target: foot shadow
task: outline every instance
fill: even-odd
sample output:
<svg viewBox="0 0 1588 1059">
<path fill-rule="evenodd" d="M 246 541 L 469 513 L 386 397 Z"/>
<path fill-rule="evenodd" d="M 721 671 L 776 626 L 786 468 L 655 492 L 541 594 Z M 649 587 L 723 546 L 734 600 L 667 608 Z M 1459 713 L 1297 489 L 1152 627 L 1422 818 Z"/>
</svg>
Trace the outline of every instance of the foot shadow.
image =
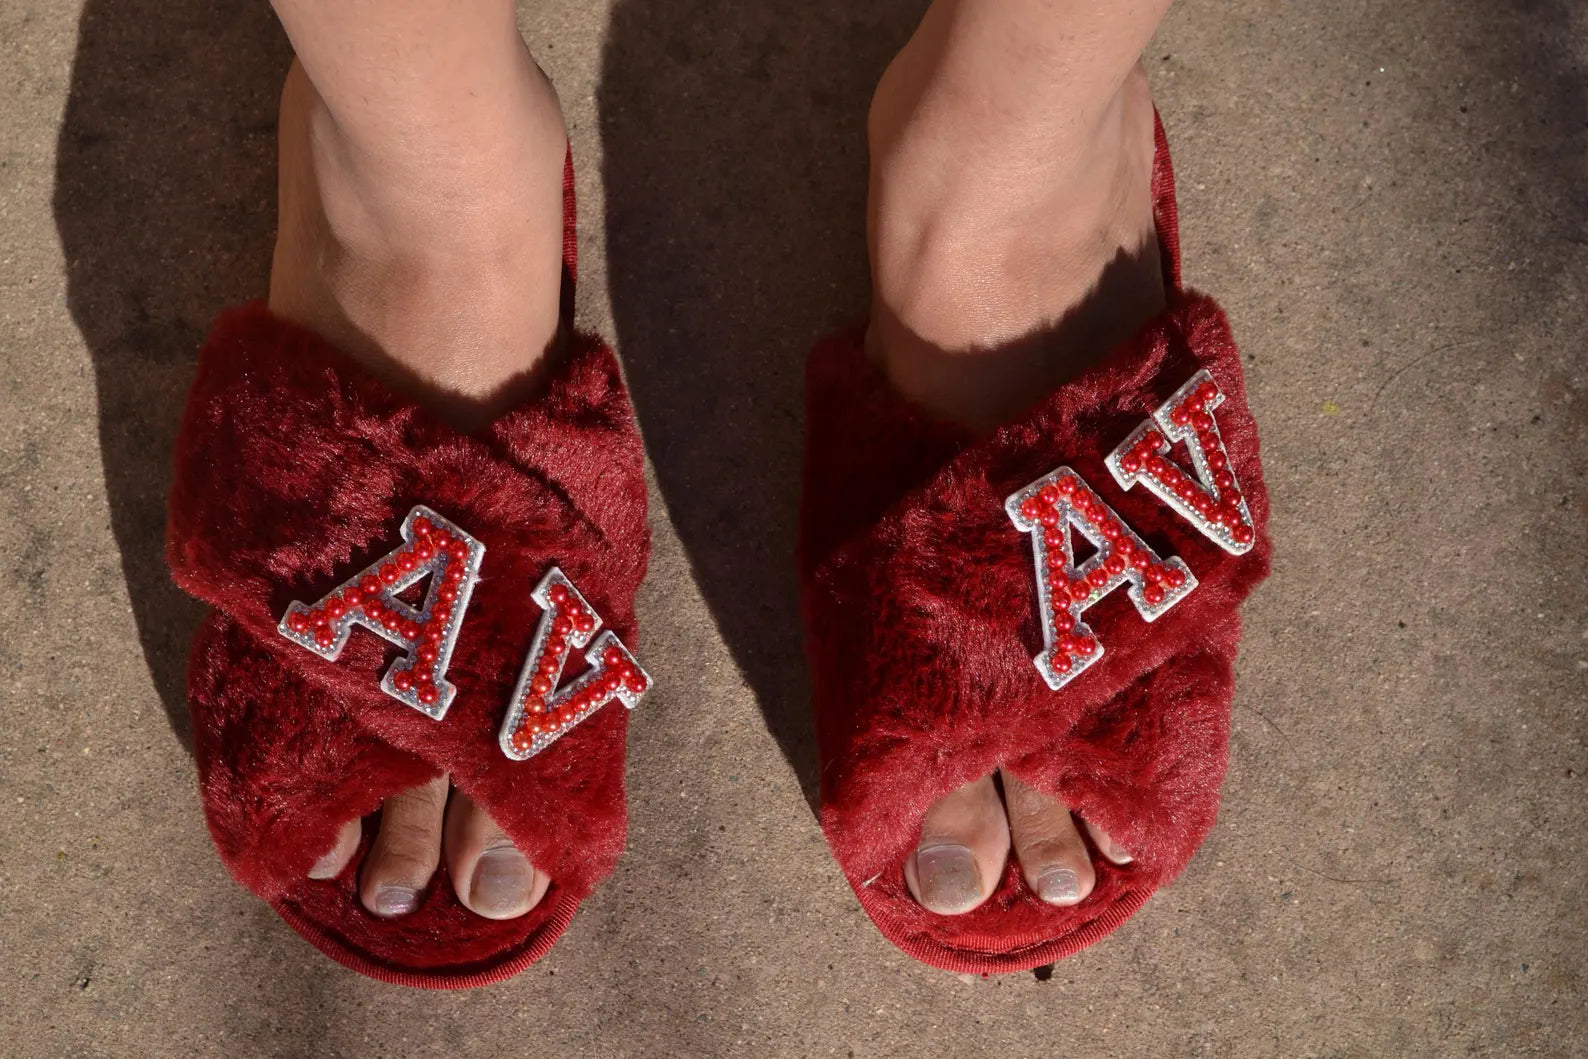
<svg viewBox="0 0 1588 1059">
<path fill-rule="evenodd" d="M 191 752 L 193 737 L 184 694 L 188 642 L 203 610 L 172 584 L 162 554 L 172 446 L 197 350 L 210 320 L 219 307 L 264 293 L 273 226 L 276 102 L 290 53 L 267 5 L 218 5 L 200 0 L 89 0 L 84 7 L 58 148 L 54 212 L 66 262 L 68 308 L 89 349 L 96 378 L 102 458 L 112 526 L 143 651 L 173 732 Z"/>
<path fill-rule="evenodd" d="M 925 0 L 755 5 L 685 0 L 621 0 L 609 27 L 598 99 L 604 156 L 607 257 L 616 333 L 656 476 L 707 605 L 814 810 L 817 770 L 794 560 L 801 468 L 804 358 L 815 338 L 836 323 L 863 313 L 870 293 L 863 222 L 867 159 L 863 120 L 877 77 L 919 20 Z"/>
</svg>

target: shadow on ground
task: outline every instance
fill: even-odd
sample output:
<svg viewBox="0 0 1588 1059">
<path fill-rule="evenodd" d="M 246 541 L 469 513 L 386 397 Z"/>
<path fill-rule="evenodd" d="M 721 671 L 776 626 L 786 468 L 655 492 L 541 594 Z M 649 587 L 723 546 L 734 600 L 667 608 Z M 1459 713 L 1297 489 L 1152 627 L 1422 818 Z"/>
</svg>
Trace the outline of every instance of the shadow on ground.
<svg viewBox="0 0 1588 1059">
<path fill-rule="evenodd" d="M 225 304 L 258 297 L 265 289 L 274 211 L 274 138 L 277 90 L 291 53 L 266 4 L 215 4 L 197 0 L 87 0 L 59 139 L 54 211 L 66 261 L 68 307 L 90 350 L 97 386 L 101 448 L 111 520 L 145 657 L 174 733 L 192 748 L 183 684 L 187 647 L 201 610 L 171 583 L 162 552 L 172 444 L 196 354 L 209 320 Z"/>
<path fill-rule="evenodd" d="M 794 552 L 801 464 L 803 360 L 815 337 L 836 322 L 863 312 L 869 292 L 863 225 L 866 172 L 864 116 L 876 79 L 918 20 L 923 2 L 722 4 L 701 0 L 624 0 L 617 5 L 607 38 L 598 99 L 604 155 L 608 266 L 616 334 L 662 494 L 719 631 L 755 694 L 770 729 L 815 805 L 816 758 L 802 651 Z"/>
</svg>

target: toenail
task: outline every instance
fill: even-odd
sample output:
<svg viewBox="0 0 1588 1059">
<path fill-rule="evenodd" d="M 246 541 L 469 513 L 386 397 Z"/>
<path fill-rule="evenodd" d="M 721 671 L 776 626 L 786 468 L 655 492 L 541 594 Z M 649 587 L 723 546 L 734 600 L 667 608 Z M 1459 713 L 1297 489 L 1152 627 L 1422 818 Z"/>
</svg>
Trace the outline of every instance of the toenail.
<svg viewBox="0 0 1588 1059">
<path fill-rule="evenodd" d="M 417 891 L 411 888 L 399 886 L 381 886 L 376 889 L 375 900 L 375 910 L 378 915 L 390 917 L 403 915 L 413 911 L 417 904 Z"/>
<path fill-rule="evenodd" d="M 1050 903 L 1066 905 L 1075 903 L 1080 897 L 1080 888 L 1078 875 L 1073 869 L 1054 867 L 1044 871 L 1039 875 L 1037 889 L 1042 899 Z"/>
<path fill-rule="evenodd" d="M 969 849 L 958 845 L 943 845 L 920 850 L 916 854 L 916 868 L 922 903 L 932 911 L 949 913 L 964 911 L 973 906 L 982 898 L 980 878 L 974 858 Z"/>
<path fill-rule="evenodd" d="M 327 880 L 335 878 L 339 874 L 340 862 L 343 856 L 339 847 L 329 851 L 316 861 L 307 874 L 308 878 L 315 880 Z"/>
<path fill-rule="evenodd" d="M 515 848 L 506 847 L 487 851 L 477 861 L 469 893 L 471 909 L 482 915 L 511 917 L 522 913 L 534 882 L 534 870 L 527 858 Z"/>
</svg>

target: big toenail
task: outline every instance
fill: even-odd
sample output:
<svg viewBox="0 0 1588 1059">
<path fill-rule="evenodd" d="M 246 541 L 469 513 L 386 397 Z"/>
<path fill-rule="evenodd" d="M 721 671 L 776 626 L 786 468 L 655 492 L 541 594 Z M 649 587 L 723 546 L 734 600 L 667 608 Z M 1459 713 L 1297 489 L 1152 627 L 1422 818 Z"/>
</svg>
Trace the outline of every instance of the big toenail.
<svg viewBox="0 0 1588 1059">
<path fill-rule="evenodd" d="M 476 912 L 486 916 L 519 914 L 531 890 L 534 879 L 533 868 L 525 856 L 515 848 L 507 847 L 488 851 L 480 856 L 476 865 L 470 891 L 471 905 Z"/>
<path fill-rule="evenodd" d="M 390 917 L 403 915 L 413 911 L 417 904 L 417 891 L 411 888 L 399 886 L 382 886 L 377 888 L 375 896 L 375 910 L 378 915 Z"/>
<path fill-rule="evenodd" d="M 1069 868 L 1054 867 L 1043 871 L 1038 877 L 1038 892 L 1043 900 L 1055 904 L 1067 905 L 1075 903 L 1080 897 L 1079 879 L 1076 872 Z"/>
<path fill-rule="evenodd" d="M 916 870 L 923 904 L 933 911 L 948 913 L 964 911 L 978 902 L 982 895 L 979 875 L 975 861 L 969 849 L 958 845 L 943 845 L 920 850 L 916 854 Z"/>
</svg>

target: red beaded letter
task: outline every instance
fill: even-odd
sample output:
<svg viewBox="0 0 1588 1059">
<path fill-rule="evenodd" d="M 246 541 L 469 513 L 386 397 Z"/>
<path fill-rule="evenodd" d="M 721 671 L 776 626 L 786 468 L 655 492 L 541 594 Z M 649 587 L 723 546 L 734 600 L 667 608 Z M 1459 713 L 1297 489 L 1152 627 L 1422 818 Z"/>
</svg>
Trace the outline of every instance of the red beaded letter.
<svg viewBox="0 0 1588 1059">
<path fill-rule="evenodd" d="M 616 635 L 609 630 L 595 636 L 602 620 L 562 572 L 554 566 L 531 594 L 544 612 L 498 737 L 502 752 L 518 761 L 532 757 L 616 697 L 632 710 L 650 686 L 650 679 Z M 567 687 L 557 690 L 570 650 L 586 648 L 585 657 L 589 669 Z"/>
<path fill-rule="evenodd" d="M 1068 467 L 1061 467 L 1007 498 L 1006 510 L 1017 528 L 1032 535 L 1040 616 L 1044 631 L 1044 651 L 1033 660 L 1050 688 L 1058 690 L 1096 662 L 1105 652 L 1089 627 L 1079 619 L 1083 612 L 1121 584 L 1129 584 L 1128 595 L 1141 617 L 1151 622 L 1196 587 L 1196 579 L 1178 556 L 1162 561 L 1117 514 L 1099 499 L 1089 486 Z M 1077 567 L 1070 535 L 1072 525 L 1096 547 L 1096 553 Z"/>
<path fill-rule="evenodd" d="M 1213 412 L 1224 398 L 1208 371 L 1200 371 L 1152 414 L 1105 460 L 1118 485 L 1127 490 L 1140 482 L 1224 550 L 1237 555 L 1247 552 L 1256 540 L 1251 517 L 1231 468 Z M 1200 484 L 1166 456 L 1175 441 L 1184 441 Z"/>
<path fill-rule="evenodd" d="M 411 509 L 401 528 L 406 544 L 376 561 L 312 606 L 293 601 L 277 626 L 282 635 L 330 661 L 337 660 L 355 624 L 361 625 L 408 652 L 388 668 L 379 687 L 389 695 L 439 721 L 445 714 L 457 690 L 443 679 L 477 577 L 484 546 L 458 527 L 421 505 Z M 428 575 L 431 579 L 422 608 L 417 611 L 396 596 Z"/>
</svg>

